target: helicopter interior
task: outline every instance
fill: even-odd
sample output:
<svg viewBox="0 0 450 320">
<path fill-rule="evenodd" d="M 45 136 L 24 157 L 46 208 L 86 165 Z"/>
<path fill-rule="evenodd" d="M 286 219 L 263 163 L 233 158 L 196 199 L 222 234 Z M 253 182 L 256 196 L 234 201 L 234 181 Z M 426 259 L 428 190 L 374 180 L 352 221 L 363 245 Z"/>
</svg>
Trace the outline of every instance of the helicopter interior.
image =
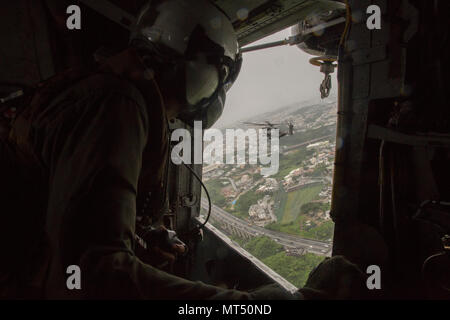
<svg viewBox="0 0 450 320">
<path fill-rule="evenodd" d="M 366 271 L 369 265 L 377 265 L 383 270 L 382 289 L 372 291 L 370 297 L 395 299 L 450 298 L 450 151 L 450 102 L 446 91 L 448 64 L 444 59 L 450 56 L 447 19 L 448 1 L 407 0 L 401 1 L 379 0 L 251 0 L 235 1 L 215 0 L 216 4 L 231 18 L 241 47 L 250 48 L 252 43 L 278 31 L 294 26 L 294 37 L 264 47 L 276 45 L 294 45 L 311 55 L 312 63 L 318 64 L 327 76 L 326 68 L 337 68 L 338 86 L 337 139 L 334 168 L 331 215 L 335 225 L 332 255 L 343 255 Z M 3 4 L 0 26 L 2 40 L 10 44 L 10 49 L 22 54 L 0 59 L 0 96 L 23 86 L 33 85 L 70 66 L 71 59 L 125 48 L 128 44 L 130 26 L 145 0 L 78 1 L 86 14 L 82 23 L 95 25 L 95 32 L 83 28 L 72 40 L 73 52 L 62 59 L 51 55 L 51 49 L 59 45 L 48 41 L 52 28 L 44 17 L 47 13 L 43 2 L 20 0 Z M 201 196 L 202 184 L 191 171 L 201 178 L 203 165 L 182 166 L 171 163 L 168 176 L 169 208 L 163 218 L 166 226 L 176 231 L 191 250 L 175 264 L 174 273 L 190 279 L 245 290 L 276 282 L 291 291 L 297 290 L 293 285 L 232 242 L 224 233 L 207 222 L 201 234 L 187 237 L 192 226 L 204 223 L 199 217 L 201 207 L 209 208 Z M 367 8 L 375 3 L 381 10 L 381 28 L 369 29 Z M 28 31 L 36 25 L 40 25 L 36 38 L 25 42 Z M 193 130 L 189 125 L 177 120 L 169 124 L 172 129 L 182 128 Z M 11 31 L 11 21 L 24 21 Z M 324 82 L 323 95 L 329 89 Z M 310 32 L 314 27 L 323 32 Z"/>
</svg>

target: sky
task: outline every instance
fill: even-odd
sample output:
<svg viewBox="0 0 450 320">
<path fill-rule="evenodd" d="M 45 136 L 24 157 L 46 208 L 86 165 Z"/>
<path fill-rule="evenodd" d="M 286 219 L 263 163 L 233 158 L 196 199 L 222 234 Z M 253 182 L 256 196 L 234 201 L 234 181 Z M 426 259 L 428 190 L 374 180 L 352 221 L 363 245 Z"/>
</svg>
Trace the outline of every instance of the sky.
<svg viewBox="0 0 450 320">
<path fill-rule="evenodd" d="M 295 46 L 283 46 L 244 53 L 241 71 L 236 81 L 227 94 L 225 108 L 221 117 L 213 127 L 221 127 L 265 112 L 272 111 L 289 104 L 320 98 L 319 86 L 324 78 L 324 74 L 319 72 L 320 68 L 310 64 L 309 60 L 312 56 L 304 52 Z M 250 46 L 258 44 L 281 40 L 292 36 L 289 28 L 251 44 Z M 331 94 L 337 94 L 337 83 L 336 79 L 337 69 L 332 75 L 332 89 Z"/>
</svg>

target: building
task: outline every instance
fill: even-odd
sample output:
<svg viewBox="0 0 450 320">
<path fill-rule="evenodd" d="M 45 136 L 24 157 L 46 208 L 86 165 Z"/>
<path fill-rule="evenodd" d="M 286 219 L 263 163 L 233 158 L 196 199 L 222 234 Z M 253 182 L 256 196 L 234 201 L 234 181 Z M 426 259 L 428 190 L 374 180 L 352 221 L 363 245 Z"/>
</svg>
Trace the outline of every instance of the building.
<svg viewBox="0 0 450 320">
<path fill-rule="evenodd" d="M 272 222 L 276 222 L 277 220 L 274 214 L 273 209 L 274 202 L 269 195 L 265 195 L 262 199 L 258 200 L 257 204 L 250 206 L 249 210 L 249 214 L 250 218 L 254 224 L 262 227 Z"/>
<path fill-rule="evenodd" d="M 274 192 L 278 190 L 279 189 L 279 185 L 276 179 L 272 178 L 266 178 L 264 184 L 259 187 L 256 191 L 256 193 L 270 192 Z"/>
<path fill-rule="evenodd" d="M 323 142 L 318 142 L 311 144 L 306 147 L 306 149 L 317 148 L 325 147 L 328 146 L 329 142 L 330 141 L 321 141 Z"/>
</svg>

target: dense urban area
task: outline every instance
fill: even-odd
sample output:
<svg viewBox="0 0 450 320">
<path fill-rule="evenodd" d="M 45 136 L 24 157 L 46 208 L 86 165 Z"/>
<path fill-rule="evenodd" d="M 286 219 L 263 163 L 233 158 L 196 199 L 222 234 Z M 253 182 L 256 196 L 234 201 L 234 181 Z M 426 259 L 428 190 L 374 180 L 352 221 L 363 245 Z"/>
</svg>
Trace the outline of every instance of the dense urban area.
<svg viewBox="0 0 450 320">
<path fill-rule="evenodd" d="M 215 209 L 211 215 L 210 222 L 242 247 L 297 287 L 303 286 L 310 271 L 326 256 L 330 256 L 334 225 L 330 217 L 331 186 L 336 140 L 336 103 L 335 101 L 309 104 L 296 104 L 250 119 L 254 122 L 268 121 L 281 124 L 280 131 L 286 130 L 287 123 L 294 124 L 294 133 L 280 138 L 279 171 L 271 176 L 261 176 L 261 166 L 248 164 L 234 165 L 215 163 L 203 166 L 203 180 L 208 189 Z M 241 123 L 237 123 L 229 127 L 250 128 Z M 207 208 L 206 202 L 202 201 L 203 208 Z M 279 236 L 280 232 L 286 236 Z"/>
</svg>

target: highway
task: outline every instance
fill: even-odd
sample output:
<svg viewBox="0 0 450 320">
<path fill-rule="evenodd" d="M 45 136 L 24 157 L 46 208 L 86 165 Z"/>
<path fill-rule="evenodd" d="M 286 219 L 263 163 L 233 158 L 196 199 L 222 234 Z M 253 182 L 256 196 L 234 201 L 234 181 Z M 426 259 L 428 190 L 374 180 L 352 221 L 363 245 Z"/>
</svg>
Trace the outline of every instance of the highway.
<svg viewBox="0 0 450 320">
<path fill-rule="evenodd" d="M 280 244 L 288 248 L 304 249 L 308 252 L 325 256 L 331 256 L 331 243 L 303 238 L 296 236 L 287 234 L 252 225 L 246 221 L 238 218 L 213 204 L 211 212 L 211 219 L 222 221 L 228 225 L 254 236 L 265 236 L 269 237 Z M 201 204 L 204 209 L 208 210 L 208 201 L 203 198 Z"/>
<path fill-rule="evenodd" d="M 330 135 L 323 136 L 318 138 L 307 141 L 296 145 L 286 146 L 285 147 L 280 149 L 282 153 L 288 151 L 299 148 L 300 147 L 308 145 L 312 143 L 318 142 L 318 141 L 326 139 L 334 136 L 334 134 L 330 134 Z"/>
</svg>

